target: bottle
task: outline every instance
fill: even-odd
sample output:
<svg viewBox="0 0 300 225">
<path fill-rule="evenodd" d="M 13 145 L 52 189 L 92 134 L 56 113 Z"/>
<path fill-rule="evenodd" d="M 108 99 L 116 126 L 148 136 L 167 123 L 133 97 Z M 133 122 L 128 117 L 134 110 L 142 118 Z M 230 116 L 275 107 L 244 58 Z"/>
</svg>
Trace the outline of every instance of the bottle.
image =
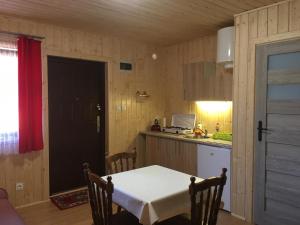
<svg viewBox="0 0 300 225">
<path fill-rule="evenodd" d="M 202 129 L 202 124 L 200 123 L 198 124 L 197 124 L 196 128 L 194 130 L 195 135 L 197 138 L 201 138 L 202 134 L 204 133 Z"/>
<path fill-rule="evenodd" d="M 203 128 L 203 127 L 202 123 L 199 123 L 198 126 L 198 128 L 202 130 Z"/>
<path fill-rule="evenodd" d="M 217 133 L 218 132 L 220 131 L 220 125 L 217 121 L 216 126 L 215 128 Z"/>
<path fill-rule="evenodd" d="M 166 127 L 166 117 L 163 117 L 162 123 L 162 127 Z"/>
<path fill-rule="evenodd" d="M 151 127 L 151 131 L 161 131 L 161 127 L 160 127 L 158 119 L 156 119 L 155 118 L 154 123 Z"/>
</svg>

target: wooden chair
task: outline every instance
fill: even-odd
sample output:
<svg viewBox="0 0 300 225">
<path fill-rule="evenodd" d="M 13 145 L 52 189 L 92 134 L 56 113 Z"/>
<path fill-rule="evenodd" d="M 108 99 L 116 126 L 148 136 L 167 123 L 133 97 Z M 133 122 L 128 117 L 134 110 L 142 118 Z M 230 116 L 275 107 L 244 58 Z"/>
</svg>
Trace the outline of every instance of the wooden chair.
<svg viewBox="0 0 300 225">
<path fill-rule="evenodd" d="M 133 152 L 123 152 L 119 153 L 109 156 L 106 157 L 106 162 L 107 174 L 111 174 L 126 171 L 137 168 L 136 167 L 136 160 L 137 154 L 135 148 Z M 122 209 L 121 206 L 118 206 L 118 212 L 121 212 Z"/>
<path fill-rule="evenodd" d="M 136 167 L 136 160 L 137 154 L 135 150 L 132 152 L 123 152 L 119 153 L 109 156 L 106 157 L 107 174 L 111 174 L 126 171 L 137 168 Z"/>
<path fill-rule="evenodd" d="M 107 178 L 107 181 L 95 174 L 90 171 L 88 163 L 84 163 L 83 166 L 84 170 L 84 174 L 87 184 L 88 188 L 89 200 L 92 212 L 92 217 L 95 225 L 139 225 L 137 218 L 130 214 L 126 212 L 118 213 L 113 215 L 112 204 L 112 196 L 114 189 L 113 182 L 112 184 L 112 179 L 109 175 Z"/>
<path fill-rule="evenodd" d="M 227 179 L 226 175 L 227 169 L 223 167 L 221 177 L 214 177 L 206 179 L 199 183 L 195 183 L 196 178 L 191 176 L 191 183 L 189 187 L 189 190 L 191 202 L 191 213 L 190 218 L 180 215 L 162 222 L 158 225 L 216 225 L 217 221 L 218 213 L 220 208 L 223 189 Z"/>
<path fill-rule="evenodd" d="M 223 190 L 227 179 L 226 175 L 227 169 L 223 167 L 221 177 L 215 177 L 206 179 L 203 181 L 195 184 L 195 177 L 191 177 L 191 183 L 189 189 L 191 200 L 191 225 L 216 225 L 217 223 L 218 212 L 219 212 Z"/>
</svg>

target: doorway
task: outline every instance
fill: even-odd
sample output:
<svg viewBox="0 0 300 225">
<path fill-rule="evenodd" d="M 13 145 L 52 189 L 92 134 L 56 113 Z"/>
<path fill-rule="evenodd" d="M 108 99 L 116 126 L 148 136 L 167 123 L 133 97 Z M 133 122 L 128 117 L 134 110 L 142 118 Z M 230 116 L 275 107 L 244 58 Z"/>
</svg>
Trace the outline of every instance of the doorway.
<svg viewBox="0 0 300 225">
<path fill-rule="evenodd" d="M 299 224 L 300 218 L 300 114 L 300 40 L 290 41 L 257 46 L 256 51 L 256 112 L 255 125 L 256 129 L 255 165 L 254 202 L 254 219 L 256 224 L 261 225 L 295 225 Z"/>
<path fill-rule="evenodd" d="M 100 175 L 105 175 L 105 63 L 101 62 L 74 59 L 52 56 L 48 56 L 48 85 L 49 119 L 49 166 L 50 188 L 50 195 L 82 187 L 86 185 L 84 179 L 82 166 L 83 162 L 89 162 L 91 169 Z"/>
</svg>

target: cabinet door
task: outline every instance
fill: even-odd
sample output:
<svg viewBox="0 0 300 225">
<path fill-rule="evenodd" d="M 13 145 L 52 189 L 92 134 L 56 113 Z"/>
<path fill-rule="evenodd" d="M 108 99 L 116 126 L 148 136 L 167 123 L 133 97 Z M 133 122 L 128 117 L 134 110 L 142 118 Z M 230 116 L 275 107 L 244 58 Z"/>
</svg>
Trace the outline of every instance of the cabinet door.
<svg viewBox="0 0 300 225">
<path fill-rule="evenodd" d="M 223 64 L 217 64 L 213 62 L 196 62 L 198 63 L 185 64 L 183 70 L 184 99 L 186 100 L 195 101 L 200 100 L 204 101 L 215 100 L 232 100 L 232 71 L 225 70 Z"/>
<path fill-rule="evenodd" d="M 204 75 L 203 77 L 204 69 L 204 64 L 202 63 L 193 63 L 191 64 L 186 64 L 184 65 L 183 74 L 184 97 L 185 100 L 195 100 L 199 99 L 204 95 L 205 91 L 204 89 L 200 88 L 201 84 L 204 83 Z"/>
<path fill-rule="evenodd" d="M 146 136 L 146 152 L 145 156 L 146 166 L 152 165 L 154 164 L 158 164 L 158 162 L 159 156 L 158 158 L 159 150 L 158 146 L 159 148 L 158 142 L 159 138 L 150 136 Z"/>
<path fill-rule="evenodd" d="M 178 160 L 178 152 L 176 151 L 177 149 L 178 142 L 174 140 L 170 139 L 162 138 L 158 138 L 159 140 L 159 147 L 158 145 L 159 150 L 158 159 L 159 165 L 172 169 L 175 169 L 176 171 L 176 163 Z"/>
<path fill-rule="evenodd" d="M 178 167 L 179 165 L 179 171 L 192 175 L 196 176 L 197 174 L 197 145 L 193 143 L 185 142 L 180 141 L 178 147 L 179 154 L 179 158 L 177 164 Z"/>
<path fill-rule="evenodd" d="M 178 170 L 178 162 L 180 157 L 179 155 L 178 146 L 179 142 L 171 139 L 156 137 L 151 136 L 147 136 L 146 139 L 146 165 L 158 165 L 166 167 L 172 169 Z"/>
<path fill-rule="evenodd" d="M 227 70 L 225 69 L 223 64 L 217 64 L 216 67 L 216 76 L 214 88 L 214 96 L 215 100 L 226 101 L 231 101 L 232 99 L 232 89 L 233 73 L 231 69 Z"/>
<path fill-rule="evenodd" d="M 197 175 L 197 145 L 192 143 L 178 141 L 171 139 L 148 136 L 146 138 L 146 166 L 153 165 L 158 165 L 193 175 Z"/>
</svg>

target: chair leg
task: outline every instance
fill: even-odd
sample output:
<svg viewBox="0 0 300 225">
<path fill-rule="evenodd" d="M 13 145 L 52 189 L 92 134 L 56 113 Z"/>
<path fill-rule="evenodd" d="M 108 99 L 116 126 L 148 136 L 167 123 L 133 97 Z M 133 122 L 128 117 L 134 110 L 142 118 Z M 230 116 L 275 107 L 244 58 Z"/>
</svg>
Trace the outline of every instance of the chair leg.
<svg viewBox="0 0 300 225">
<path fill-rule="evenodd" d="M 119 214 L 121 212 L 122 208 L 121 206 L 118 206 L 117 211 Z"/>
</svg>

